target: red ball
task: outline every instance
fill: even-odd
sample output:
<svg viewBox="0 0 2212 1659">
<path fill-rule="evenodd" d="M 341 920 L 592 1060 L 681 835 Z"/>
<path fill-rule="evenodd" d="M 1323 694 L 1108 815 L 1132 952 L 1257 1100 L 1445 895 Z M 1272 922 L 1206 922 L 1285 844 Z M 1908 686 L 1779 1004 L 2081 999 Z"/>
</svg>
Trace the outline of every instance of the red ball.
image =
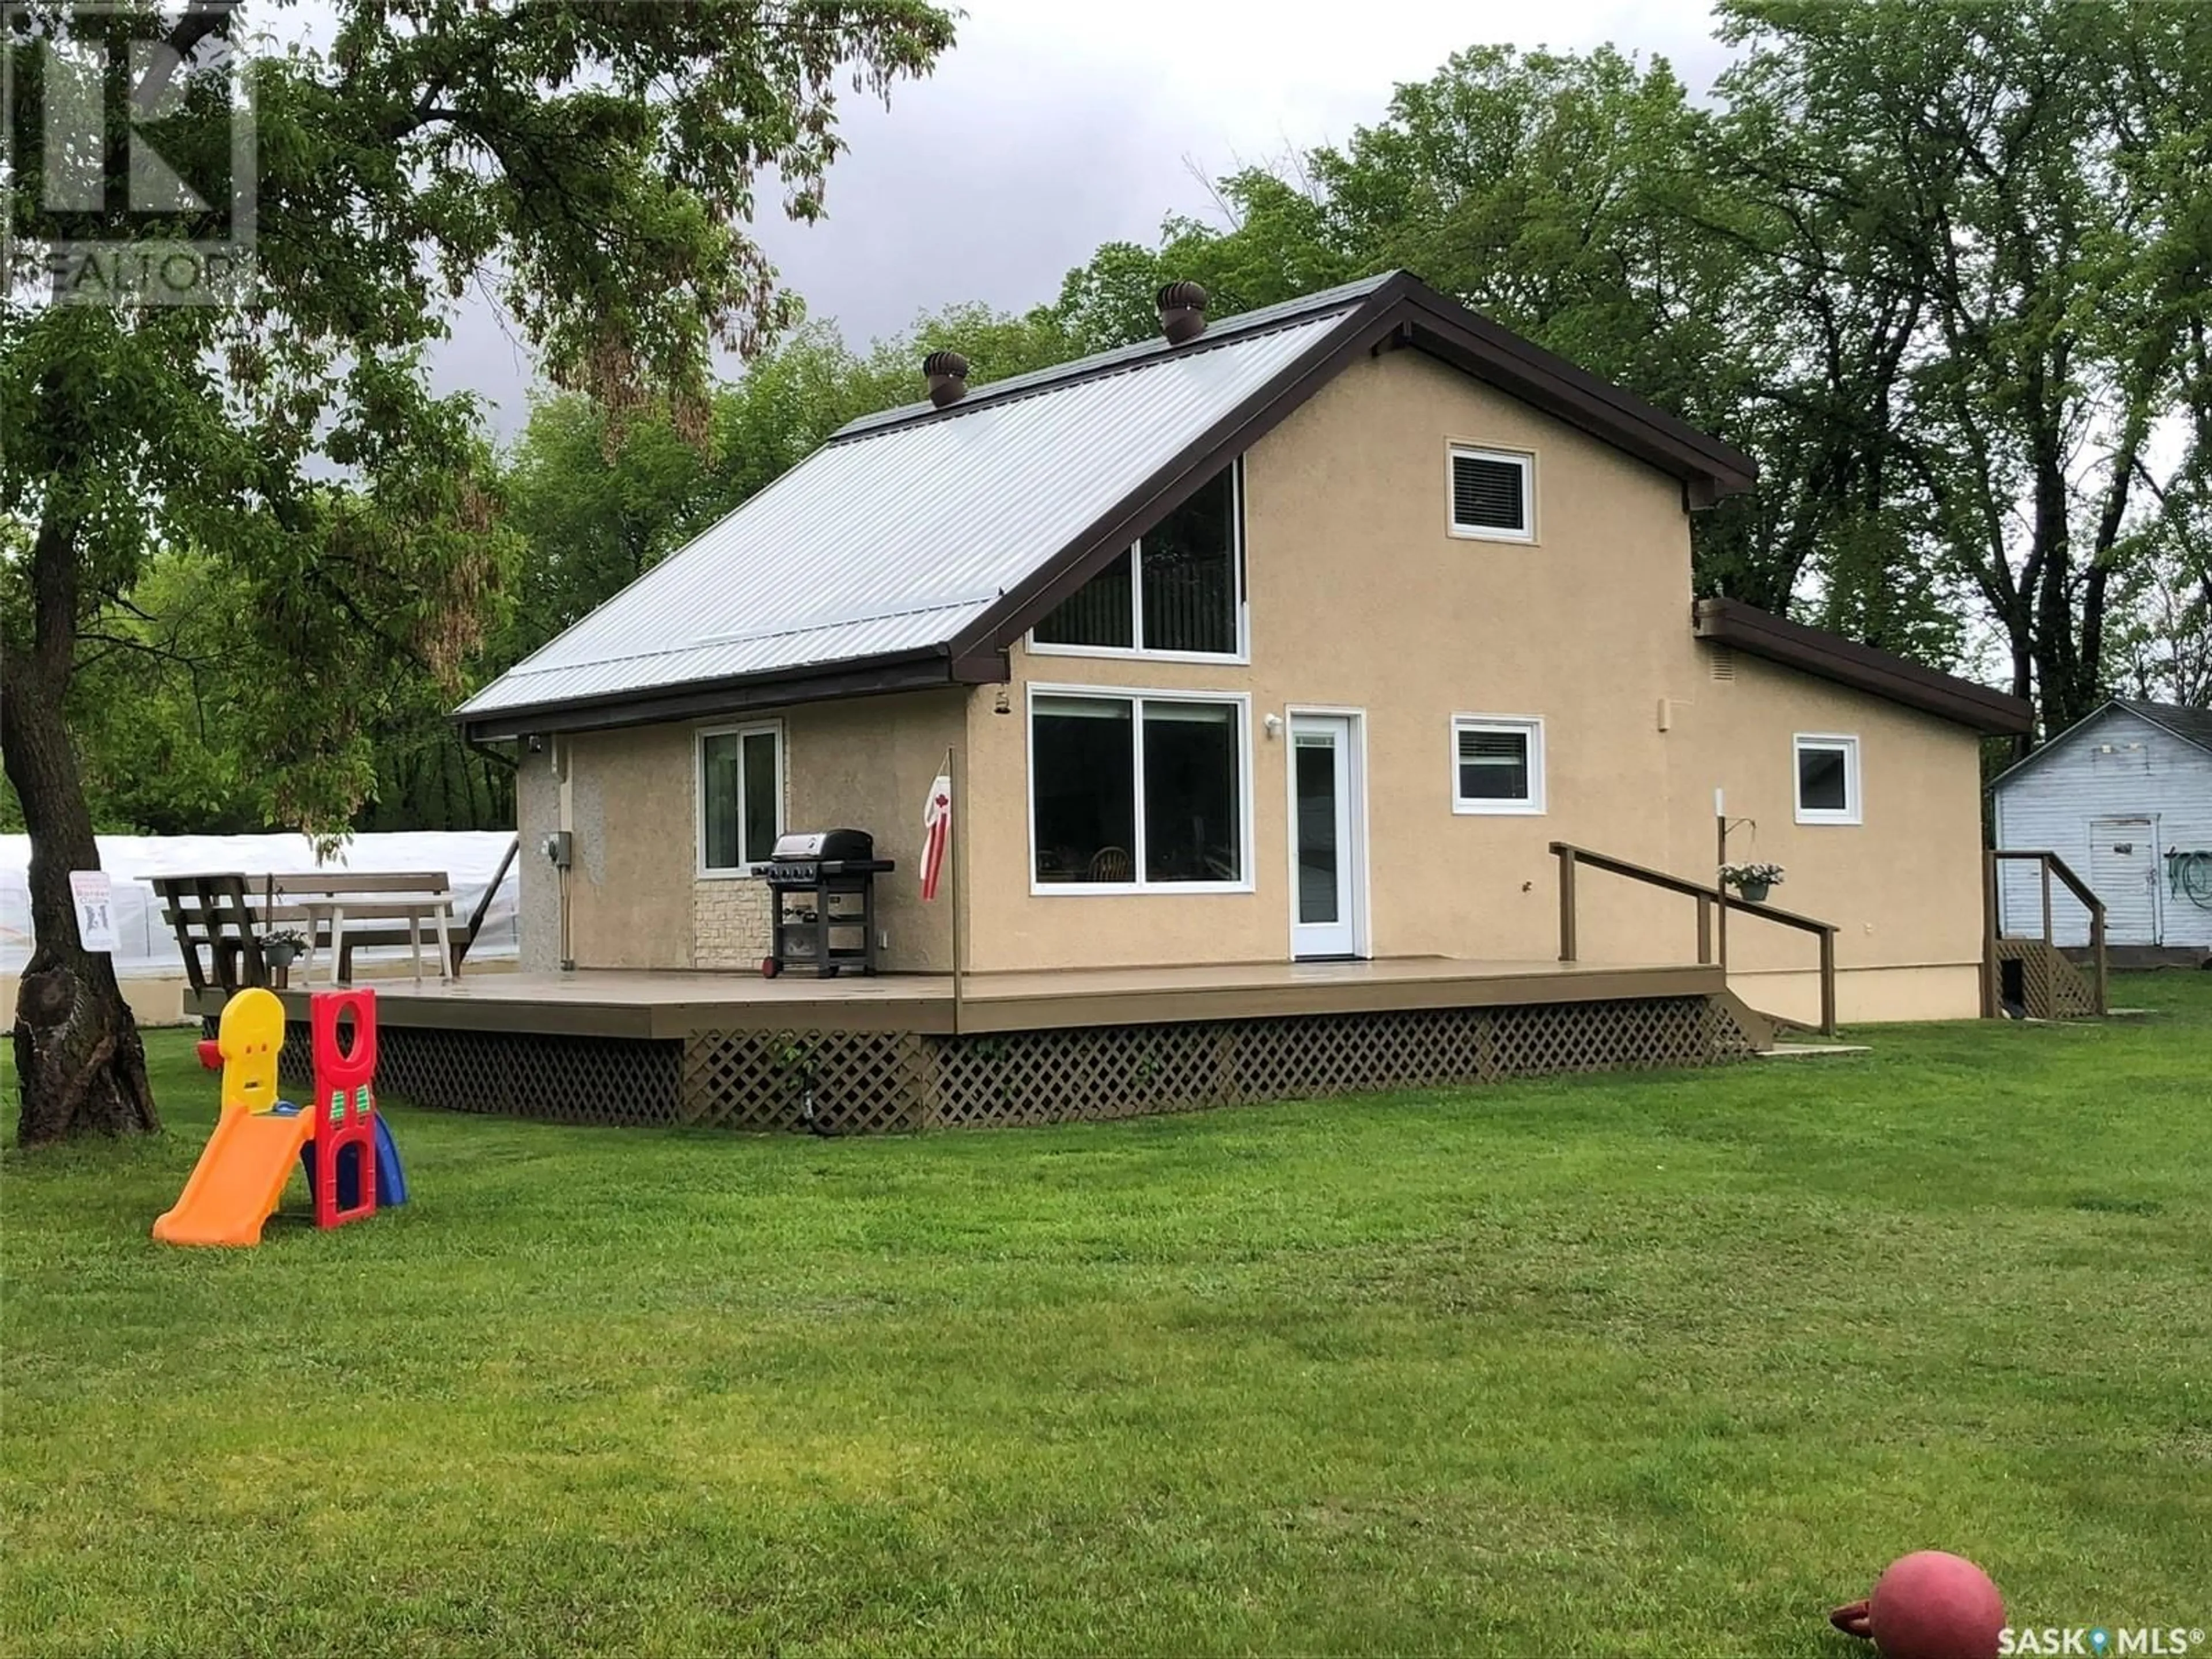
<svg viewBox="0 0 2212 1659">
<path fill-rule="evenodd" d="M 2001 1595 L 1991 1580 L 1973 1563 L 1942 1551 L 1922 1551 L 1900 1558 L 1887 1569 L 1875 1586 L 1869 1612 L 1871 1636 L 1882 1659 L 1996 1659 L 2006 1615 Z"/>
</svg>

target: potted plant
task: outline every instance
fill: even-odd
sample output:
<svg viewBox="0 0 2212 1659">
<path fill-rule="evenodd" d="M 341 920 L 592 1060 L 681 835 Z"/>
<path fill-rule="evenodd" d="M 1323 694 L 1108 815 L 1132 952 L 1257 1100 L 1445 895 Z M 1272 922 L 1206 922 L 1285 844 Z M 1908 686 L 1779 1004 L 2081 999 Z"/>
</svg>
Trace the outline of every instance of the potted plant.
<svg viewBox="0 0 2212 1659">
<path fill-rule="evenodd" d="M 1719 878 L 1723 885 L 1735 889 L 1742 900 L 1756 904 L 1765 901 L 1772 886 L 1779 884 L 1784 880 L 1784 866 L 1769 862 L 1742 863 L 1721 866 Z"/>
<path fill-rule="evenodd" d="M 297 929 L 284 928 L 272 930 L 261 935 L 259 940 L 262 954 L 276 985 L 282 987 L 288 983 L 289 964 L 306 951 L 307 945 L 306 936 Z"/>
</svg>

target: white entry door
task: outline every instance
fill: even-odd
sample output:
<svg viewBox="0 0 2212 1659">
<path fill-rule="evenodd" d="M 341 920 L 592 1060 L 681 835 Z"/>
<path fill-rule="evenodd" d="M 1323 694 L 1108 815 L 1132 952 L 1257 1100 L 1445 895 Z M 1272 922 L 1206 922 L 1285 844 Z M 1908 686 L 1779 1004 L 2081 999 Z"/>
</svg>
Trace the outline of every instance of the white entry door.
<svg viewBox="0 0 2212 1659">
<path fill-rule="evenodd" d="M 2109 944 L 2154 945 L 2158 942 L 2159 869 L 2157 822 L 2153 817 L 2100 818 L 2092 821 L 2088 882 L 2106 906 L 2106 938 Z"/>
<path fill-rule="evenodd" d="M 1351 957 L 1363 954 L 1360 907 L 1364 902 L 1364 875 L 1359 792 L 1363 785 L 1355 738 L 1355 716 L 1294 714 L 1290 720 L 1291 840 L 1294 957 Z"/>
</svg>

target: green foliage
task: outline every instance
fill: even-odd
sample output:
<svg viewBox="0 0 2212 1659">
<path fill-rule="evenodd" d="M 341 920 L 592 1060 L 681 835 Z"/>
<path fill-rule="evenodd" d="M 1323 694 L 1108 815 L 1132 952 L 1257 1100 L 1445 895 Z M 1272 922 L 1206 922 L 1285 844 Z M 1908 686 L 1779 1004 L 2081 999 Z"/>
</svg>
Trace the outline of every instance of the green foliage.
<svg viewBox="0 0 2212 1659">
<path fill-rule="evenodd" d="M 0 310 L 0 643 L 10 705 L 47 709 L 66 698 L 108 815 L 165 824 L 202 811 L 341 831 L 378 789 L 379 749 L 419 737 L 461 694 L 502 635 L 503 594 L 519 555 L 473 404 L 431 393 L 420 353 L 446 330 L 450 299 L 485 270 L 554 380 L 617 411 L 659 406 L 688 437 L 702 433 L 710 351 L 755 349 L 796 315 L 748 232 L 758 180 L 772 173 L 793 218 L 820 214 L 841 82 L 875 94 L 927 68 L 951 39 L 948 14 L 911 0 L 854 7 L 815 0 L 765 9 L 744 0 L 618 8 L 571 2 L 495 9 L 465 0 L 345 0 L 327 45 L 254 60 L 258 283 L 251 304 L 123 310 L 9 301 Z M 70 743 L 30 719 L 10 726 L 9 771 L 37 834 L 79 839 L 88 823 L 80 781 L 31 762 Z M 228 94 L 192 58 L 179 72 L 184 111 L 165 124 L 165 144 L 204 149 L 229 142 Z M 118 652 L 162 668 L 121 708 L 95 690 L 70 696 L 81 629 L 95 672 Z M 173 782 L 147 783 L 147 750 L 188 703 L 201 729 L 179 728 L 188 762 Z M 9 69 L 33 96 L 43 58 L 28 36 L 8 35 Z M 178 34 L 234 26 L 222 11 L 176 21 Z M 44 188 L 36 164 L 8 181 L 23 204 Z M 149 574 L 156 556 L 206 564 L 191 575 Z M 47 25 L 66 34 L 75 14 L 53 7 Z"/>
<path fill-rule="evenodd" d="M 691 442 L 669 406 L 614 415 L 577 394 L 541 399 L 510 459 L 505 479 L 513 525 L 529 550 L 518 574 L 510 629 L 488 667 L 496 669 L 520 659 L 596 607 L 684 542 L 798 464 L 848 420 L 915 400 L 923 389 L 919 364 L 931 349 L 954 345 L 969 358 L 974 384 L 1018 374 L 1080 355 L 1088 346 L 1048 308 L 1017 319 L 971 305 L 921 318 L 908 333 L 854 353 L 832 325 L 811 323 L 760 355 L 738 379 L 712 394 L 703 442 Z"/>
<path fill-rule="evenodd" d="M 0 1618 L 18 1655 L 979 1653 L 1850 1654 L 1822 1617 L 1906 1548 L 1936 1543 L 1984 1563 L 2025 1620 L 2203 1621 L 2212 1240 L 2212 1119 L 2202 1109 L 2212 974 L 2124 976 L 2115 1000 L 2160 1011 L 2152 1020 L 2074 1028 L 1985 1023 L 1868 1030 L 1862 1058 L 1533 1082 L 1095 1125 L 842 1140 L 538 1125 L 387 1105 L 415 1193 L 410 1206 L 331 1235 L 306 1224 L 299 1185 L 257 1250 L 167 1251 L 144 1236 L 188 1176 L 217 1102 L 183 1031 L 149 1038 L 177 1133 L 138 1145 L 8 1155 L 0 1504 L 9 1545 Z"/>
</svg>

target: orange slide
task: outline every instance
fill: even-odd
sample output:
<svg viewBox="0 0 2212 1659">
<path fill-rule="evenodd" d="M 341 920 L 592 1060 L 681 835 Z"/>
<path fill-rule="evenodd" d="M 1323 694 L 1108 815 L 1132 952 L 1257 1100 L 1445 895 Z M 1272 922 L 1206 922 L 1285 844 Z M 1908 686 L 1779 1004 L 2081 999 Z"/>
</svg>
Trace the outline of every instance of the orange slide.
<svg viewBox="0 0 2212 1659">
<path fill-rule="evenodd" d="M 224 1009 L 218 1042 L 223 1065 L 222 1116 L 177 1204 L 153 1224 L 155 1240 L 178 1245 L 257 1245 L 267 1218 L 274 1212 L 315 1123 L 311 1110 L 276 1114 L 277 1054 L 284 1036 L 284 1013 L 276 996 L 257 988 L 240 992 Z"/>
</svg>

